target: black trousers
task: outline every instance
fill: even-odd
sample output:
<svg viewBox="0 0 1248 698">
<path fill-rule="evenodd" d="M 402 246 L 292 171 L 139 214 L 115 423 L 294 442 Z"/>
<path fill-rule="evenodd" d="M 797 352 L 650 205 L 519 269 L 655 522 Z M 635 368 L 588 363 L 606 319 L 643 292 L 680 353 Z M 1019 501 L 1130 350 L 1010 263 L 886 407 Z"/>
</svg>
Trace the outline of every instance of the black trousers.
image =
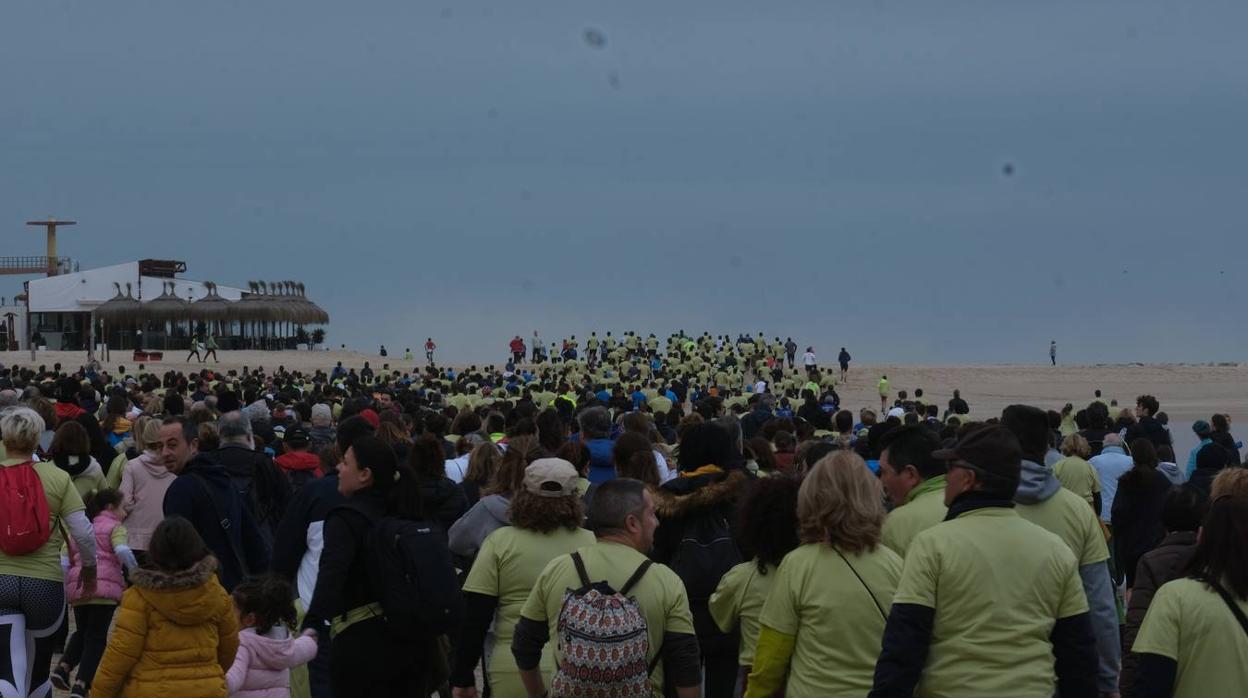
<svg viewBox="0 0 1248 698">
<path fill-rule="evenodd" d="M 333 694 L 335 698 L 393 698 L 399 696 L 425 696 L 423 665 L 428 659 L 428 649 L 418 644 L 401 642 L 392 637 L 383 618 L 371 618 L 356 623 L 334 637 L 330 657 Z"/>
<path fill-rule="evenodd" d="M 70 636 L 62 661 L 71 668 L 78 667 L 76 681 L 90 686 L 101 659 L 107 643 L 109 628 L 117 606 L 113 604 L 103 605 L 85 604 L 72 607 L 77 630 Z"/>
</svg>

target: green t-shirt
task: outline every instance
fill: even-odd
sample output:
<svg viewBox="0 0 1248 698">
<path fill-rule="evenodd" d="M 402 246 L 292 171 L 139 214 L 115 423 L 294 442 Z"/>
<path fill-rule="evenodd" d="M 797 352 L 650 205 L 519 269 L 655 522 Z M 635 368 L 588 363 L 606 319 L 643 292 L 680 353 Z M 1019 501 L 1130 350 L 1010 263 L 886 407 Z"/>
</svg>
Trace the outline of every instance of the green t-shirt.
<svg viewBox="0 0 1248 698">
<path fill-rule="evenodd" d="M 1173 698 L 1211 698 L 1215 696 L 1243 696 L 1248 685 L 1248 638 L 1221 597 L 1200 581 L 1183 578 L 1164 584 L 1155 594 L 1131 651 L 1138 653 L 1151 653 L 1177 661 L 1177 673 Z M 1240 599 L 1237 606 L 1248 615 L 1248 603 Z"/>
<path fill-rule="evenodd" d="M 1099 477 L 1094 467 L 1087 461 L 1077 456 L 1068 456 L 1055 463 L 1053 467 L 1054 474 L 1064 487 L 1084 499 L 1090 504 L 1094 501 L 1093 494 L 1101 492 Z"/>
<path fill-rule="evenodd" d="M 760 574 L 757 559 L 735 565 L 722 578 L 709 600 L 709 610 L 716 624 L 726 633 L 740 626 L 739 666 L 748 667 L 752 665 L 760 628 L 759 619 L 764 604 L 777 576 L 775 567 L 768 565 L 766 574 Z"/>
<path fill-rule="evenodd" d="M 49 540 L 38 549 L 25 555 L 11 557 L 0 551 L 0 575 L 9 575 L 60 582 L 64 580 L 60 561 L 60 552 L 64 539 L 57 521 L 75 512 L 85 510 L 83 502 L 69 475 L 51 462 L 38 462 L 33 467 L 43 486 L 51 516 Z M 11 467 L 24 461 L 7 459 L 0 463 L 0 467 Z"/>
<path fill-rule="evenodd" d="M 879 546 L 872 552 L 842 555 L 828 544 L 804 544 L 788 554 L 781 563 L 761 615 L 762 625 L 796 638 L 784 695 L 791 698 L 828 697 L 860 698 L 871 690 L 885 625 L 885 615 L 891 606 L 902 569 L 902 559 L 887 547 Z"/>
<path fill-rule="evenodd" d="M 1021 518 L 1014 510 L 994 507 L 972 510 L 917 535 L 909 547 L 894 603 L 920 605 L 935 609 L 931 641 L 923 675 L 915 693 L 918 698 L 957 696 L 961 698 L 1052 698 L 1057 686 L 1050 634 L 1057 620 L 1087 612 L 1088 608 L 1074 556 L 1061 538 Z"/>
<path fill-rule="evenodd" d="M 655 562 L 631 591 L 647 621 L 649 647 L 648 662 L 659 652 L 664 632 L 694 634 L 693 623 L 685 588 L 679 577 L 667 566 Z M 558 638 L 558 619 L 566 594 L 571 590 L 579 588 L 581 584 L 570 555 L 563 555 L 552 560 L 540 574 L 520 613 L 524 618 L 548 624 L 552 641 Z M 617 590 L 623 586 L 647 558 L 633 548 L 617 543 L 600 541 L 579 550 L 591 582 L 606 581 Z M 663 695 L 663 667 L 661 661 L 651 676 L 655 698 Z M 555 647 L 556 663 L 561 655 L 561 648 Z"/>
<path fill-rule="evenodd" d="M 944 503 L 945 476 L 941 475 L 924 481 L 910 492 L 905 504 L 894 509 L 887 517 L 883 525 L 881 542 L 900 556 L 904 557 L 909 546 L 917 535 L 943 521 L 947 513 L 947 508 Z"/>
<path fill-rule="evenodd" d="M 546 534 L 509 526 L 498 529 L 486 537 L 463 586 L 463 591 L 498 597 L 494 627 L 495 639 L 494 650 L 487 663 L 491 684 L 498 696 L 524 695 L 524 691 L 510 646 L 519 615 L 540 573 L 551 560 L 594 542 L 594 535 L 585 529 L 569 530 L 562 528 Z M 543 655 L 541 668 L 548 682 L 555 666 L 552 649 L 548 645 Z"/>
<path fill-rule="evenodd" d="M 1060 537 L 1076 557 L 1080 567 L 1105 561 L 1109 556 L 1107 544 L 1096 514 L 1081 497 L 1063 487 L 1047 500 L 1037 504 L 1018 504 L 1015 509 L 1023 518 Z"/>
</svg>

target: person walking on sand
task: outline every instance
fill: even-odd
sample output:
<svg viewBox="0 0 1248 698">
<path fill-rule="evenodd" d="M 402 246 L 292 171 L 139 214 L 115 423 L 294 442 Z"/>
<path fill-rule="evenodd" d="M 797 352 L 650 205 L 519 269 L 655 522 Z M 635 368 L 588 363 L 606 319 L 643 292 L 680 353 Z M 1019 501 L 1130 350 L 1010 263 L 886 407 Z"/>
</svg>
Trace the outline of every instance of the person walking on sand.
<svg viewBox="0 0 1248 698">
<path fill-rule="evenodd" d="M 214 359 L 214 362 L 219 363 L 219 359 L 217 353 L 217 345 L 214 334 L 210 331 L 206 333 L 204 345 L 205 349 L 203 361 L 205 362 L 209 355 Z"/>
<path fill-rule="evenodd" d="M 886 375 L 883 374 L 877 385 L 877 387 L 881 403 L 881 414 L 887 409 L 887 402 L 889 395 L 889 382 Z"/>
<path fill-rule="evenodd" d="M 838 362 L 840 366 L 840 379 L 842 383 L 846 380 L 851 358 L 845 347 L 842 347 L 838 356 Z"/>
<path fill-rule="evenodd" d="M 1057 343 L 1054 339 L 1050 344 L 1049 353 L 1051 361 L 1052 366 L 1056 366 Z"/>
<path fill-rule="evenodd" d="M 430 336 L 427 340 L 424 346 L 426 359 L 429 366 L 434 366 L 434 352 L 436 349 L 436 345 Z"/>
<path fill-rule="evenodd" d="M 203 363 L 203 359 L 200 352 L 200 335 L 197 333 L 190 338 L 190 351 L 186 360 L 189 363 L 192 357 L 196 358 L 200 363 Z"/>
</svg>

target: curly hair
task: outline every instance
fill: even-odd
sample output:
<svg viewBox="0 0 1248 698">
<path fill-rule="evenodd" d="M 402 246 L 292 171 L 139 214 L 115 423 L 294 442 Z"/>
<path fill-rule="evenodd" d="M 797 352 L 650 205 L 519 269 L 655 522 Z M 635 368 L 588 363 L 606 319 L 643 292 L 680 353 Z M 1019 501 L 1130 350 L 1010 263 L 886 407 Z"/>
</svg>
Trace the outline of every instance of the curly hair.
<svg viewBox="0 0 1248 698">
<path fill-rule="evenodd" d="M 874 550 L 878 546 L 885 514 L 881 484 L 856 453 L 840 450 L 827 455 L 818 461 L 807 475 L 800 488 L 798 510 L 802 542 L 808 543 L 827 543 L 846 553 L 857 553 Z"/>
<path fill-rule="evenodd" d="M 550 497 L 541 497 L 521 488 L 511 497 L 508 516 L 511 526 L 540 533 L 549 533 L 562 527 L 573 532 L 582 525 L 585 515 L 582 499 L 578 496 Z"/>
<path fill-rule="evenodd" d="M 295 628 L 298 623 L 291 585 L 283 579 L 271 574 L 249 577 L 240 582 L 230 594 L 241 616 L 254 614 L 256 622 L 255 628 L 257 633 L 266 635 L 273 627 L 281 625 L 289 630 Z"/>
<path fill-rule="evenodd" d="M 800 480 L 788 476 L 778 475 L 759 479 L 747 491 L 740 505 L 740 544 L 742 548 L 754 551 L 759 574 L 766 575 L 769 567 L 777 567 L 785 555 L 799 545 L 797 509 Z"/>
</svg>

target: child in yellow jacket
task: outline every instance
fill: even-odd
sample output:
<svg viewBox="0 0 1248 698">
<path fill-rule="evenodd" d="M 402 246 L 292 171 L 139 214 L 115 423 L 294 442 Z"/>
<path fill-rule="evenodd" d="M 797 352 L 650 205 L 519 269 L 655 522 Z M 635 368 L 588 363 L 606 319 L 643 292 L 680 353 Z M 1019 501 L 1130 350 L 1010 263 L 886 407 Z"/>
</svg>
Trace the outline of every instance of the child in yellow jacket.
<svg viewBox="0 0 1248 698">
<path fill-rule="evenodd" d="M 217 563 L 192 525 L 180 517 L 170 517 L 157 526 L 149 545 L 150 567 L 141 568 L 132 575 L 132 586 L 124 592 L 117 615 L 115 627 L 91 688 L 93 698 L 217 698 L 227 695 L 225 674 L 233 662 L 239 644 L 237 620 L 230 597 L 216 578 Z"/>
</svg>

